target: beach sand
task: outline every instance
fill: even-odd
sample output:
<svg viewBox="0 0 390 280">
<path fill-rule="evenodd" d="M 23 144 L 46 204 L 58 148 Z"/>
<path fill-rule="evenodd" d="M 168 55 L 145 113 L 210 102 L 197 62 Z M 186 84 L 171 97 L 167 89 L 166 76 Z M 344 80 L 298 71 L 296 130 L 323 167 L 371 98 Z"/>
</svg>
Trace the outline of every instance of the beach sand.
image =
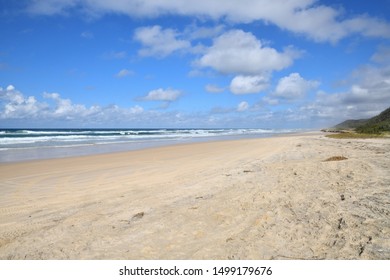
<svg viewBox="0 0 390 280">
<path fill-rule="evenodd" d="M 186 144 L 119 153 L 80 157 L 0 164 L 0 259 L 302 259 L 390 259 L 390 139 L 329 139 L 320 133 L 280 137 Z"/>
</svg>

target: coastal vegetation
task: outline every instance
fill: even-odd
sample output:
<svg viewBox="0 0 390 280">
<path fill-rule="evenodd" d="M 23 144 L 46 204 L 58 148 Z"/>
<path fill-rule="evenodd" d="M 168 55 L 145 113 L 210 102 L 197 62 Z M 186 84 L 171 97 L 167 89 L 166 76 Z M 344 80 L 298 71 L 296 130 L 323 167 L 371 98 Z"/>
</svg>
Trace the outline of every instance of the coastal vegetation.
<svg viewBox="0 0 390 280">
<path fill-rule="evenodd" d="M 339 124 L 332 128 L 323 131 L 330 132 L 334 132 L 334 134 L 327 135 L 329 136 L 327 137 L 340 139 L 345 138 L 371 138 L 386 137 L 390 137 L 390 107 L 389 107 L 378 115 L 373 117 L 369 119 L 347 120 Z"/>
</svg>

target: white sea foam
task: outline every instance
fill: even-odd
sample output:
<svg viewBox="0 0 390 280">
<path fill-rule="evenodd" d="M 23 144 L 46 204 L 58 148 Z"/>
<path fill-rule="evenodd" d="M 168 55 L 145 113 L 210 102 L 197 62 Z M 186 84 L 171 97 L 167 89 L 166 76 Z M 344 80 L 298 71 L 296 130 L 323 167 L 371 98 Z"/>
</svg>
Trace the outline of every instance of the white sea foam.
<svg viewBox="0 0 390 280">
<path fill-rule="evenodd" d="M 80 145 L 120 143 L 125 143 L 137 141 L 189 140 L 199 138 L 217 137 L 246 136 L 257 136 L 262 137 L 272 134 L 295 132 L 296 130 L 251 129 L 121 129 L 87 129 L 83 130 L 79 129 L 74 130 L 56 129 L 48 129 L 39 130 L 22 129 L 20 130 L 0 130 L 0 149 L 6 149 L 30 147 L 59 147 L 64 146 L 68 147 L 74 145 Z"/>
</svg>

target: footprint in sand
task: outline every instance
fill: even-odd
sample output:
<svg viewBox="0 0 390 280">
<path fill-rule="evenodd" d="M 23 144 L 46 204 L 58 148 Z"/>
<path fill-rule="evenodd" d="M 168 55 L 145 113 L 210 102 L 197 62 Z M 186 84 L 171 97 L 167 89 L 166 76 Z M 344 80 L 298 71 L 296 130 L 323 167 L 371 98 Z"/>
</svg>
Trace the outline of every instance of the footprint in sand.
<svg viewBox="0 0 390 280">
<path fill-rule="evenodd" d="M 143 218 L 145 214 L 144 212 L 140 212 L 134 215 L 128 220 L 127 219 L 125 220 L 120 220 L 120 222 L 125 222 L 123 223 L 131 224 L 131 223 L 139 220 Z"/>
<path fill-rule="evenodd" d="M 326 161 L 324 162 L 331 161 L 340 161 L 349 159 L 343 156 L 333 156 L 329 158 L 323 161 Z"/>
<path fill-rule="evenodd" d="M 131 221 L 136 221 L 142 218 L 144 218 L 142 217 L 146 214 L 144 212 L 140 212 L 134 215 L 133 216 L 131 219 Z"/>
</svg>

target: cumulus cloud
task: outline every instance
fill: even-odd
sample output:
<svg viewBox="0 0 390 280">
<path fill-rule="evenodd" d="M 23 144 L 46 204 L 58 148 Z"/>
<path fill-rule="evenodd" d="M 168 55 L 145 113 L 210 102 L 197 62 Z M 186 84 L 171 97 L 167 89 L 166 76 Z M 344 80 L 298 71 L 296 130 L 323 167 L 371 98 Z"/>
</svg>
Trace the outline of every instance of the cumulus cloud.
<svg viewBox="0 0 390 280">
<path fill-rule="evenodd" d="M 114 13 L 127 15 L 133 17 L 156 17 L 166 15 L 195 16 L 213 19 L 225 19 L 231 22 L 240 23 L 248 23 L 256 21 L 261 21 L 274 24 L 280 28 L 295 33 L 302 34 L 313 40 L 323 42 L 335 42 L 352 34 L 359 34 L 363 36 L 390 38 L 390 25 L 387 21 L 366 15 L 356 15 L 348 17 L 343 10 L 321 4 L 316 0 L 276 0 L 272 1 L 266 0 L 247 0 L 243 1 L 229 0 L 224 0 L 222 5 L 220 0 L 207 0 L 185 1 L 180 0 L 164 1 L 125 0 L 119 1 L 91 0 L 36 0 L 30 2 L 27 8 L 30 13 L 47 15 L 64 14 L 76 9 L 80 10 L 89 15 L 95 16 Z"/>
<path fill-rule="evenodd" d="M 165 57 L 176 51 L 183 50 L 187 49 L 191 47 L 191 43 L 187 40 L 179 39 L 180 34 L 176 31 L 170 28 L 164 29 L 160 26 L 157 25 L 149 27 L 142 27 L 135 30 L 134 39 L 142 44 L 143 48 L 139 51 L 139 55 L 144 56 L 150 56 Z"/>
<path fill-rule="evenodd" d="M 201 67 L 210 67 L 223 74 L 233 74 L 238 73 L 248 75 L 252 75 L 262 73 L 266 71 L 271 71 L 284 69 L 292 64 L 294 59 L 298 56 L 298 52 L 290 48 L 282 52 L 281 52 L 269 47 L 263 46 L 262 42 L 255 37 L 252 33 L 239 30 L 231 30 L 214 39 L 213 45 L 208 48 L 205 54 L 195 63 Z"/>
<path fill-rule="evenodd" d="M 258 93 L 261 91 L 266 89 L 269 85 L 269 77 L 264 75 L 258 75 L 248 76 L 238 75 L 232 79 L 230 86 L 230 91 L 235 94 L 247 94 Z"/>
<path fill-rule="evenodd" d="M 127 111 L 127 114 L 134 115 L 140 115 L 140 114 L 145 112 L 144 108 L 138 105 L 136 105 L 132 107 L 126 109 L 125 111 Z"/>
<path fill-rule="evenodd" d="M 146 101 L 160 101 L 171 102 L 177 100 L 182 94 L 182 92 L 178 90 L 172 89 L 171 88 L 165 89 L 160 88 L 150 91 L 145 97 L 141 98 Z"/>
<path fill-rule="evenodd" d="M 252 120 L 239 116 L 239 113 L 249 110 L 249 104 L 245 101 L 239 103 L 236 107 L 215 109 L 215 110 L 202 112 L 186 113 L 174 111 L 146 110 L 142 107 L 138 105 L 130 107 L 121 107 L 117 105 L 100 106 L 96 105 L 92 106 L 87 106 L 75 103 L 71 100 L 63 97 L 58 93 L 44 93 L 41 98 L 33 96 L 26 96 L 12 86 L 4 88 L 0 88 L 0 123 L 10 127 L 17 127 L 21 126 L 28 127 L 42 126 L 55 127 L 125 127 L 154 127 L 158 126 L 163 127 L 169 126 L 182 127 L 216 127 L 245 125 L 246 126 L 254 124 L 259 120 L 254 117 Z M 149 95 L 158 101 L 176 99 L 173 96 L 169 97 L 160 93 Z"/>
<path fill-rule="evenodd" d="M 316 96 L 315 101 L 307 104 L 300 108 L 300 113 L 307 118 L 326 121 L 331 125 L 333 125 L 346 119 L 355 119 L 372 117 L 390 106 L 390 66 L 379 67 L 371 66 L 366 66 L 360 68 L 355 71 L 354 76 L 355 80 L 346 91 L 334 93 L 330 93 L 319 91 Z"/>
<path fill-rule="evenodd" d="M 55 106 L 54 110 L 51 110 L 50 114 L 52 117 L 59 118 L 71 119 L 80 117 L 84 117 L 95 113 L 99 108 L 95 106 L 88 108 L 86 106 L 79 104 L 73 104 L 70 99 L 64 99 L 57 93 L 44 93 L 43 96 L 44 98 L 53 100 L 56 106 Z"/>
<path fill-rule="evenodd" d="M 329 127 L 348 119 L 354 119 L 369 118 L 379 113 L 390 106 L 390 66 L 386 63 L 382 63 L 389 55 L 387 47 L 380 47 L 372 57 L 372 62 L 379 62 L 375 64 L 362 65 L 352 72 L 348 81 L 349 85 L 346 90 L 338 92 L 326 92 L 322 90 L 318 90 L 312 101 L 308 101 L 295 107 L 292 103 L 292 110 L 288 110 L 284 111 L 280 119 L 286 122 L 296 122 L 299 124 L 308 124 L 309 126 L 324 127 Z M 263 98 L 264 103 L 272 104 L 278 104 L 279 100 L 274 95 L 267 99 Z M 295 80 L 300 81 L 297 75 Z"/>
<path fill-rule="evenodd" d="M 56 121 L 65 122 L 74 121 L 79 125 L 83 123 L 102 123 L 106 122 L 130 120 L 144 113 L 144 109 L 138 105 L 128 108 L 121 108 L 115 105 L 103 107 L 95 105 L 90 107 L 80 104 L 74 104 L 70 99 L 62 98 L 59 93 L 43 93 L 43 100 L 39 101 L 35 96 L 26 96 L 15 88 L 14 86 L 10 85 L 6 89 L 0 88 L 0 119 L 8 121 L 15 120 L 20 120 L 24 123 L 37 121 L 42 122 L 52 122 Z"/>
<path fill-rule="evenodd" d="M 6 90 L 7 92 L 11 92 L 15 91 L 15 87 L 12 85 L 8 85 L 10 86 L 7 86 Z"/>
<path fill-rule="evenodd" d="M 9 85 L 6 89 L 0 88 L 0 100 L 3 106 L 2 107 L 0 113 L 0 119 L 7 119 L 12 118 L 16 119 L 29 118 L 33 118 L 37 116 L 40 112 L 44 112 L 48 108 L 48 104 L 38 102 L 34 96 L 25 97 L 22 93 L 15 89 L 15 86 Z"/>
<path fill-rule="evenodd" d="M 276 89 L 273 95 L 276 97 L 287 99 L 295 99 L 304 97 L 309 91 L 314 89 L 319 86 L 319 82 L 312 80 L 306 80 L 301 77 L 299 73 L 292 73 L 288 76 L 284 77 L 280 79 L 276 87 Z"/>
</svg>

